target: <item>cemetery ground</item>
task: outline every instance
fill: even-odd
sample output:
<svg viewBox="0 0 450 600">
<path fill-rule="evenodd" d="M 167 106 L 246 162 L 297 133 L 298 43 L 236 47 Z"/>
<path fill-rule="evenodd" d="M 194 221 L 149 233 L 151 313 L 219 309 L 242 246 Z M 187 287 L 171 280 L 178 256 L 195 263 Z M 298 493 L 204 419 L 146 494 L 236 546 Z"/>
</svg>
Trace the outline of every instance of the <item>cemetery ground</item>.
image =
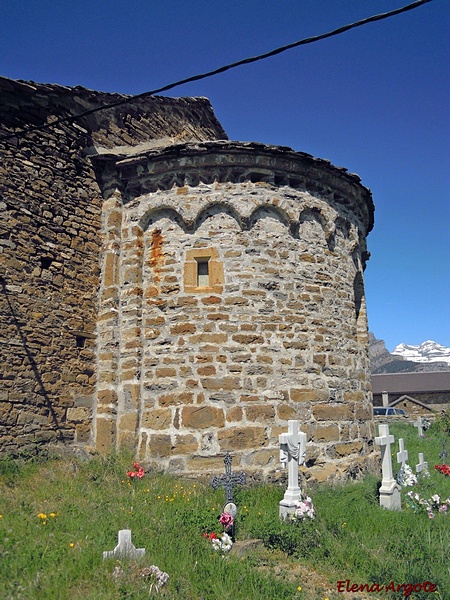
<svg viewBox="0 0 450 600">
<path fill-rule="evenodd" d="M 206 480 L 184 479 L 156 473 L 146 473 L 142 479 L 126 477 L 133 463 L 132 457 L 123 454 L 86 460 L 44 457 L 32 460 L 0 460 L 0 598 L 7 600 L 92 600 L 159 597 L 176 600 L 229 600 L 250 599 L 347 600 L 404 598 L 404 591 L 360 592 L 337 591 L 359 584 L 414 584 L 427 581 L 437 585 L 437 592 L 413 592 L 409 598 L 450 599 L 450 514 L 438 514 L 431 520 L 425 512 L 417 513 L 405 502 L 406 490 L 402 488 L 402 508 L 400 512 L 380 508 L 377 491 L 382 476 L 368 475 L 363 481 L 340 486 L 309 487 L 307 491 L 315 505 L 316 519 L 293 523 L 279 522 L 279 507 L 285 488 L 278 485 L 238 485 L 232 494 L 239 511 L 236 520 L 236 540 L 259 539 L 264 541 L 241 555 L 234 548 L 228 553 L 213 550 L 211 539 L 202 537 L 203 532 L 222 531 L 218 519 L 224 503 L 224 489 L 213 490 Z M 396 440 L 392 448 L 394 474 L 397 470 L 398 439 L 403 437 L 413 471 L 421 451 L 429 465 L 430 478 L 420 480 L 413 490 L 428 498 L 437 493 L 444 499 L 450 496 L 450 477 L 435 470 L 434 465 L 450 461 L 438 457 L 449 434 L 433 426 L 421 439 L 412 425 L 398 424 L 389 426 Z M 103 560 L 103 551 L 115 549 L 120 529 L 131 529 L 134 547 L 145 548 L 145 556 L 137 560 Z M 151 579 L 141 570 L 156 565 L 170 576 L 164 587 L 149 592 Z"/>
</svg>

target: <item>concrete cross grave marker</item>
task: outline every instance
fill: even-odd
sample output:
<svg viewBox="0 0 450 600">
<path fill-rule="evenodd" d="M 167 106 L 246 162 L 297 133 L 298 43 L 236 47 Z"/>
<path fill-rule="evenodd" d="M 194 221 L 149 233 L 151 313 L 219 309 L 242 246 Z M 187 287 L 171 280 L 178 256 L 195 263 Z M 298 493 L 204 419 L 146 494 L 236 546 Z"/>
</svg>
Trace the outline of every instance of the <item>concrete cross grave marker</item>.
<svg viewBox="0 0 450 600">
<path fill-rule="evenodd" d="M 414 422 L 414 427 L 416 427 L 418 431 L 418 435 L 419 437 L 423 437 L 424 436 L 423 431 L 423 427 L 422 418 L 423 417 L 419 416 L 418 417 L 415 423 Z"/>
<path fill-rule="evenodd" d="M 223 508 L 223 512 L 226 512 L 232 515 L 234 519 L 237 514 L 237 508 L 233 500 L 233 487 L 238 484 L 245 484 L 246 480 L 246 475 L 242 472 L 238 474 L 232 472 L 231 468 L 232 460 L 231 455 L 227 452 L 224 458 L 225 471 L 225 475 L 219 476 L 221 477 L 214 476 L 210 484 L 215 491 L 219 487 L 224 487 L 226 500 Z M 234 537 L 235 528 L 233 523 L 230 530 L 230 535 L 234 543 Z"/>
<path fill-rule="evenodd" d="M 380 506 L 392 510 L 401 510 L 401 498 L 400 487 L 393 478 L 393 473 L 391 451 L 391 445 L 395 440 L 394 436 L 389 434 L 389 425 L 382 423 L 379 427 L 379 435 L 375 439 L 375 443 L 381 447 L 382 463 L 382 484 L 379 491 L 380 495 Z"/>
<path fill-rule="evenodd" d="M 288 420 L 288 432 L 280 434 L 279 438 L 280 448 L 280 460 L 284 467 L 288 466 L 288 486 L 283 499 L 279 504 L 279 514 L 280 518 L 284 519 L 289 515 L 294 513 L 301 496 L 301 490 L 298 484 L 298 466 L 304 463 L 306 451 L 306 434 L 298 430 L 298 420 Z"/>
<path fill-rule="evenodd" d="M 423 453 L 419 453 L 419 464 L 416 465 L 416 473 L 420 473 L 423 472 L 423 474 L 428 473 L 428 462 L 424 461 L 424 455 Z"/>
<path fill-rule="evenodd" d="M 103 559 L 114 558 L 125 558 L 132 559 L 144 556 L 145 554 L 145 549 L 143 548 L 138 549 L 132 544 L 131 539 L 131 530 L 120 530 L 118 534 L 118 543 L 114 550 L 110 551 L 103 551 Z"/>
<path fill-rule="evenodd" d="M 408 458 L 408 452 L 404 447 L 404 442 L 403 438 L 399 438 L 399 451 L 397 454 L 397 462 L 401 464 L 403 468 L 407 462 Z"/>
</svg>

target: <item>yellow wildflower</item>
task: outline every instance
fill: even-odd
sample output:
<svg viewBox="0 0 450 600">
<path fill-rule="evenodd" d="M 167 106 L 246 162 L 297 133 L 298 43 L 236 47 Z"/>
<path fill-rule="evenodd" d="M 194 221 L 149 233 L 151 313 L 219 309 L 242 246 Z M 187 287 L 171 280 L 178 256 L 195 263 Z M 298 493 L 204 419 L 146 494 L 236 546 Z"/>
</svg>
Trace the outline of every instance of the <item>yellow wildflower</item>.
<svg viewBox="0 0 450 600">
<path fill-rule="evenodd" d="M 37 514 L 38 518 L 44 519 L 43 520 L 47 518 L 47 515 L 43 513 L 39 513 L 38 516 Z"/>
<path fill-rule="evenodd" d="M 301 591 L 302 589 L 301 585 L 300 587 L 299 585 L 297 588 L 297 591 Z"/>
</svg>

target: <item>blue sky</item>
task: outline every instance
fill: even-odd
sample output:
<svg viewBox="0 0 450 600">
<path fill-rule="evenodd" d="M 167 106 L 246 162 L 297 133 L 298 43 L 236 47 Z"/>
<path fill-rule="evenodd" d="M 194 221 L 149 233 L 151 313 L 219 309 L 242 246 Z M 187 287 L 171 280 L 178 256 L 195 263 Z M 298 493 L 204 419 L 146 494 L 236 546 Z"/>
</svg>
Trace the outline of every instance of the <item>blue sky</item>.
<svg viewBox="0 0 450 600">
<path fill-rule="evenodd" d="M 324 158 L 359 174 L 364 184 L 372 190 L 376 208 L 374 229 L 367 240 L 371 256 L 365 275 L 370 330 L 392 350 L 399 342 L 417 344 L 430 339 L 450 347 L 450 232 L 448 147 L 449 137 L 449 1 L 434 0 L 416 9 L 283 54 L 172 90 L 168 96 L 208 96 L 230 139 L 284 145 Z M 408 0 L 62 0 L 3 0 L 0 23 L 0 74 L 7 77 L 132 94 L 140 93 L 347 24 L 378 13 L 408 5 Z"/>
</svg>

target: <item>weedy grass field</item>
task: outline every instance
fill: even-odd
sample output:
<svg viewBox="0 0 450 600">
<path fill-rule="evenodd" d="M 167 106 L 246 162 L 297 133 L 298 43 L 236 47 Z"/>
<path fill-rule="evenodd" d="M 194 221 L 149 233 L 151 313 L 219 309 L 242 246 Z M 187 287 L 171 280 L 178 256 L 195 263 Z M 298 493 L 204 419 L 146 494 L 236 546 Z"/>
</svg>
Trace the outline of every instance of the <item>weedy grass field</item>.
<svg viewBox="0 0 450 600">
<path fill-rule="evenodd" d="M 423 505 L 408 504 L 402 490 L 402 512 L 392 512 L 380 508 L 377 495 L 380 478 L 369 474 L 363 481 L 340 486 L 323 486 L 307 489 L 315 505 L 315 518 L 292 523 L 280 522 L 277 508 L 285 489 L 275 485 L 242 486 L 234 493 L 239 512 L 236 522 L 237 540 L 260 538 L 265 544 L 241 557 L 235 553 L 215 551 L 209 538 L 201 534 L 222 531 L 218 520 L 224 501 L 223 490 L 213 491 L 206 480 L 180 478 L 149 472 L 142 479 L 126 476 L 134 461 L 130 455 L 120 454 L 84 460 L 42 457 L 29 461 L 4 459 L 0 461 L 0 597 L 6 600 L 93 600 L 159 597 L 171 599 L 271 600 L 294 599 L 315 600 L 357 598 L 354 593 L 340 592 L 338 582 L 345 582 L 340 589 L 354 585 L 409 585 L 429 582 L 437 586 L 434 594 L 424 590 L 411 593 L 414 599 L 450 599 L 450 515 L 436 509 L 434 518 L 430 518 Z M 413 469 L 418 461 L 418 453 L 423 452 L 429 464 L 430 477 L 420 479 L 413 491 L 423 498 L 439 495 L 442 502 L 450 496 L 450 478 L 434 469 L 434 465 L 444 463 L 439 456 L 449 433 L 434 425 L 421 439 L 412 425 L 394 425 L 390 427 L 397 440 L 403 436 Z M 119 529 L 131 529 L 133 545 L 146 549 L 146 556 L 138 561 L 103 560 L 102 551 L 115 549 Z M 388 591 L 359 594 L 360 598 L 403 598 L 406 587 L 394 593 L 391 587 Z M 149 569 L 153 564 L 170 576 L 159 589 Z M 393 451 L 394 473 L 399 468 Z"/>
</svg>

